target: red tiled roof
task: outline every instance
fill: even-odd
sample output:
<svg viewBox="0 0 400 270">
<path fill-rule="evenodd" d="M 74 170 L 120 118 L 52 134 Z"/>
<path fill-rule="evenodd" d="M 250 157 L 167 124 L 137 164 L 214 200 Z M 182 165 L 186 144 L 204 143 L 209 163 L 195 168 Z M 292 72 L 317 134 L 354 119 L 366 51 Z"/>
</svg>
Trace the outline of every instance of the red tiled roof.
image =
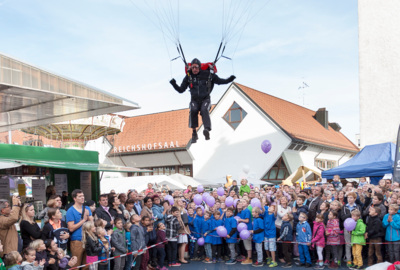
<svg viewBox="0 0 400 270">
<path fill-rule="evenodd" d="M 298 105 L 245 86 L 237 83 L 234 84 L 240 89 L 287 133 L 293 138 L 303 141 L 315 144 L 323 145 L 335 148 L 340 148 L 352 151 L 359 151 L 358 147 L 340 132 L 334 130 L 330 126 L 326 130 L 314 117 L 316 112 Z"/>
<path fill-rule="evenodd" d="M 188 127 L 189 109 L 184 109 L 180 110 L 177 110 L 133 117 L 125 119 L 125 125 L 123 131 L 116 135 L 115 136 L 113 145 L 121 152 L 144 152 L 142 150 L 132 149 L 132 146 L 139 146 L 152 144 L 152 149 L 145 149 L 144 151 L 156 150 L 160 150 L 159 143 L 164 146 L 166 142 L 169 146 L 172 141 L 175 149 L 177 144 L 181 148 L 186 147 L 191 137 L 192 130 Z M 199 123 L 201 126 L 201 117 L 199 117 Z M 158 144 L 155 150 L 154 143 Z M 130 149 L 126 149 L 128 145 Z"/>
</svg>

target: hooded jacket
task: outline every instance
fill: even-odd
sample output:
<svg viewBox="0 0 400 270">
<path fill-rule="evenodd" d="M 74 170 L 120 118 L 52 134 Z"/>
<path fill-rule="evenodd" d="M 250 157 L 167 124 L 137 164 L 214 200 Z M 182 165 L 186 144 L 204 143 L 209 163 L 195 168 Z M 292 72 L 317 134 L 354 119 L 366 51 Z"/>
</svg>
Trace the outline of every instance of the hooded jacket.
<svg viewBox="0 0 400 270">
<path fill-rule="evenodd" d="M 313 232 L 312 243 L 319 247 L 325 247 L 325 227 L 323 223 L 324 222 L 318 222 L 314 221 Z"/>
<path fill-rule="evenodd" d="M 306 243 L 310 243 L 312 235 L 310 226 L 308 222 L 306 221 L 302 222 L 300 222 L 297 224 L 296 231 L 296 241 L 299 242 L 299 245 L 306 245 Z"/>
<path fill-rule="evenodd" d="M 279 238 L 283 241 L 293 241 L 293 228 L 290 222 L 288 221 L 283 221 L 281 225 L 280 235 Z"/>
<path fill-rule="evenodd" d="M 131 227 L 130 231 L 131 233 L 131 247 L 132 251 L 136 251 L 142 249 L 146 247 L 145 240 L 145 233 L 142 227 L 142 226 L 134 224 Z"/>
<path fill-rule="evenodd" d="M 365 234 L 366 230 L 366 226 L 362 219 L 361 218 L 357 220 L 357 223 L 355 228 L 351 233 L 351 242 L 352 246 L 354 244 L 365 245 L 366 242 L 364 234 Z"/>
<path fill-rule="evenodd" d="M 337 245 L 341 244 L 340 238 L 340 234 L 343 233 L 340 228 L 339 223 L 339 219 L 335 218 L 336 219 L 328 220 L 327 225 L 325 230 L 330 234 L 327 237 L 327 245 Z"/>
<path fill-rule="evenodd" d="M 32 263 L 26 262 L 28 261 L 23 261 L 21 264 L 21 268 L 24 270 L 40 270 L 44 268 L 44 266 L 39 266 L 41 265 L 35 266 L 33 262 Z"/>
<path fill-rule="evenodd" d="M 161 205 L 153 204 L 152 208 L 153 214 L 153 215 L 156 219 L 156 221 L 154 223 L 154 227 L 157 228 L 157 225 L 160 223 L 165 223 L 165 216 L 163 215 L 164 207 Z"/>
<path fill-rule="evenodd" d="M 124 254 L 127 252 L 127 247 L 125 237 L 125 232 L 118 229 L 115 229 L 112 234 L 111 237 L 111 244 L 115 249 L 114 254 L 112 255 L 116 256 Z"/>
<path fill-rule="evenodd" d="M 386 214 L 382 222 L 383 226 L 386 230 L 385 239 L 388 241 L 400 241 L 400 215 L 398 214 L 393 215 L 392 217 L 392 221 L 390 223 L 388 220 L 389 214 Z"/>
<path fill-rule="evenodd" d="M 379 216 L 378 215 L 373 217 L 371 216 L 369 216 L 369 218 L 367 222 L 367 227 L 368 239 L 373 239 L 380 238 L 385 236 L 385 231 L 383 227 L 382 222 Z"/>
</svg>

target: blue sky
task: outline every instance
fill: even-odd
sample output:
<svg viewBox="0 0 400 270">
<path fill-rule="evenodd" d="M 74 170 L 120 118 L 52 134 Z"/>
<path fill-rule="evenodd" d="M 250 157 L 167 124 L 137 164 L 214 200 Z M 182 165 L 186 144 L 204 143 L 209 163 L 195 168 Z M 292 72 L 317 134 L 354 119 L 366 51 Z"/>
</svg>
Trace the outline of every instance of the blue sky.
<svg viewBox="0 0 400 270">
<path fill-rule="evenodd" d="M 156 0 L 74 0 L 62 1 L 40 0 L 0 0 L 0 52 L 57 73 L 86 83 L 125 98 L 139 103 L 142 108 L 125 114 L 136 115 L 186 108 L 189 102 L 189 93 L 177 94 L 167 82 L 174 76 L 179 83 L 184 76 L 182 61 L 178 60 L 171 63 L 169 59 L 178 56 L 172 42 L 164 42 L 163 35 L 152 22 L 157 22 L 153 12 L 144 4 L 162 3 Z M 343 133 L 352 141 L 359 130 L 358 69 L 358 21 L 356 0 L 250 0 L 255 3 L 250 11 L 253 16 L 240 36 L 228 44 L 225 55 L 234 56 L 232 61 L 221 59 L 218 64 L 219 76 L 224 77 L 235 74 L 239 83 L 303 106 L 303 92 L 297 89 L 305 81 L 310 87 L 304 90 L 304 106 L 314 110 L 325 106 L 329 112 L 329 120 L 341 124 Z M 226 8 L 239 2 L 232 0 L 205 0 L 201 1 L 181 0 L 179 8 L 179 25 L 179 35 L 187 60 L 197 57 L 204 62 L 213 60 L 221 39 L 222 13 L 222 3 Z M 212 102 L 216 103 L 228 87 L 219 85 L 213 91 Z M 174 4 L 177 0 L 162 0 L 163 4 L 170 1 Z M 244 3 L 249 0 L 240 0 Z"/>
</svg>

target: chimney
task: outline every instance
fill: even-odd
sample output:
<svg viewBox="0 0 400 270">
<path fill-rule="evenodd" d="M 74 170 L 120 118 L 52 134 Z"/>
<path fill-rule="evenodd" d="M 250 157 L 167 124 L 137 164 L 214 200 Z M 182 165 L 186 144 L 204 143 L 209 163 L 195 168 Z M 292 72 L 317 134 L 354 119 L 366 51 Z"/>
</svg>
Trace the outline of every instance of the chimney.
<svg viewBox="0 0 400 270">
<path fill-rule="evenodd" d="M 341 127 L 338 123 L 334 122 L 333 123 L 329 123 L 329 126 L 333 129 L 338 132 L 341 130 Z"/>
<path fill-rule="evenodd" d="M 318 109 L 314 117 L 324 128 L 328 129 L 328 110 L 327 112 L 326 108 L 322 108 Z"/>
</svg>

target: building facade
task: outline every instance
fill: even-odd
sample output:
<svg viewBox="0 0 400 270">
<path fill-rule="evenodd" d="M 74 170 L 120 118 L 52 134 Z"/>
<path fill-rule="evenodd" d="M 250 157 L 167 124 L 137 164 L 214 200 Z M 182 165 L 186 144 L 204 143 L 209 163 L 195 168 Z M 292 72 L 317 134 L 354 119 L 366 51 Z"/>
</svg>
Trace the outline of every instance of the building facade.
<svg viewBox="0 0 400 270">
<path fill-rule="evenodd" d="M 211 140 L 206 141 L 202 135 L 202 126 L 198 129 L 200 139 L 195 144 L 191 144 L 191 130 L 188 126 L 189 109 L 186 109 L 127 118 L 123 132 L 110 138 L 112 146 L 106 157 L 116 164 L 154 170 L 152 174 L 167 174 L 179 173 L 192 176 L 197 180 L 211 182 L 232 175 L 234 179 L 246 178 L 279 182 L 285 179 L 300 166 L 306 166 L 318 170 L 328 169 L 342 164 L 358 152 L 358 148 L 340 132 L 340 125 L 328 122 L 328 113 L 324 108 L 314 111 L 239 84 L 235 83 L 230 85 L 221 99 L 212 109 L 211 114 L 212 127 Z M 261 145 L 266 139 L 273 145 L 268 153 L 261 151 Z"/>
<path fill-rule="evenodd" d="M 400 68 L 400 18 L 398 15 L 400 12 L 400 1 L 396 0 L 375 1 L 373 0 L 358 0 L 359 26 L 359 66 L 360 100 L 360 146 L 364 147 L 365 145 L 396 141 L 397 132 L 400 122 L 400 106 L 397 104 L 400 99 L 400 76 L 398 75 Z"/>
</svg>

